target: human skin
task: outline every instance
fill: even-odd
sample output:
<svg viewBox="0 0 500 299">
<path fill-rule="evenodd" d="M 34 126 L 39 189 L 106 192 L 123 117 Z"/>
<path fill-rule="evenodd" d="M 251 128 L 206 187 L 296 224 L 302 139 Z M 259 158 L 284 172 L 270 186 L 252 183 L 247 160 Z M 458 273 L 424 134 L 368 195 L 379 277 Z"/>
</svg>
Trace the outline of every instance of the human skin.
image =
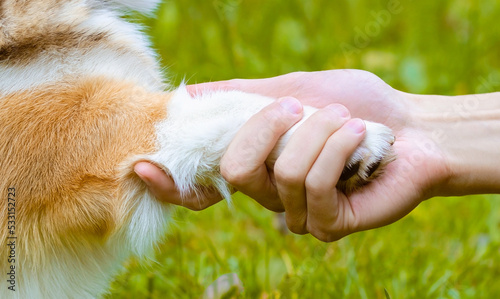
<svg viewBox="0 0 500 299">
<path fill-rule="evenodd" d="M 484 193 L 500 193 L 500 137 L 500 93 L 451 97 L 428 95 L 415 95 L 395 90 L 372 73 L 356 70 L 334 70 L 330 71 L 306 73 L 300 72 L 267 79 L 245 80 L 240 79 L 189 86 L 189 91 L 193 93 L 205 90 L 232 89 L 261 94 L 279 99 L 251 118 L 237 134 L 221 161 L 221 171 L 225 179 L 237 189 L 251 197 L 270 210 L 285 211 L 287 225 L 292 232 L 299 234 L 310 233 L 320 240 L 328 242 L 337 240 L 351 233 L 387 225 L 401 218 L 412 210 L 421 202 L 432 197 Z M 381 123 L 391 128 L 397 140 L 393 146 L 398 158 L 388 165 L 383 175 L 368 185 L 348 195 L 338 191 L 335 187 L 346 160 L 364 136 L 364 124 L 360 119 Z M 203 209 L 221 200 L 217 194 L 210 194 L 205 198 L 188 197 L 181 198 L 172 180 L 159 169 L 149 163 L 138 163 L 134 169 L 160 200 L 195 210 Z M 268 171 L 263 163 L 279 137 L 302 117 L 302 104 L 321 108 L 315 117 L 309 119 L 295 132 L 276 163 L 274 171 Z M 259 132 L 264 129 L 273 133 L 268 142 L 255 142 Z M 257 155 L 249 156 L 242 155 L 241 148 L 253 144 Z"/>
</svg>

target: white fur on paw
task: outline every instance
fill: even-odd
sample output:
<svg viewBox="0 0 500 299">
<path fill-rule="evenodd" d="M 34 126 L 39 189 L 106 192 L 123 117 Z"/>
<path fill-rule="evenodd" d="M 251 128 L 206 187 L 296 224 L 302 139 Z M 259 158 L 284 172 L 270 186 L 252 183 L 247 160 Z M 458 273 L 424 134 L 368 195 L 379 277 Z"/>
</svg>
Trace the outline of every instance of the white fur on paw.
<svg viewBox="0 0 500 299">
<path fill-rule="evenodd" d="M 350 192 L 366 184 L 381 174 L 386 165 L 395 160 L 395 154 L 392 148 L 395 138 L 391 130 L 387 127 L 381 124 L 365 121 L 366 125 L 366 134 L 364 139 L 355 151 L 349 158 L 337 186 L 341 190 L 345 192 Z"/>
</svg>

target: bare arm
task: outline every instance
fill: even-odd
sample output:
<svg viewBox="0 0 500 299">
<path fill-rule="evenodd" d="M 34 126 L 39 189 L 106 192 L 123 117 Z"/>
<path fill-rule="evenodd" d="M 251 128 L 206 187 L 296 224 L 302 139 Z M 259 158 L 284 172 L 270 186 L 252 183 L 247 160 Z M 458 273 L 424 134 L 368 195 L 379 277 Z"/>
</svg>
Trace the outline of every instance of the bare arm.
<svg viewBox="0 0 500 299">
<path fill-rule="evenodd" d="M 447 181 L 437 186 L 434 195 L 446 196 L 451 195 L 462 195 L 483 193 L 500 193 L 500 93 L 458 96 L 408 95 L 406 96 L 419 108 L 412 113 L 414 120 L 415 126 L 435 142 L 438 147 L 445 153 L 450 172 Z"/>
</svg>

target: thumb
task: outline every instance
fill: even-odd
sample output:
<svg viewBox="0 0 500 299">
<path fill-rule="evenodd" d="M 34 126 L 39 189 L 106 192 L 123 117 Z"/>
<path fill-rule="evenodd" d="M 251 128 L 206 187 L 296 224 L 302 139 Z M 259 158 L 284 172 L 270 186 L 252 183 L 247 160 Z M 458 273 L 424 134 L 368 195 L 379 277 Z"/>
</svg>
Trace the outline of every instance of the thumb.
<svg viewBox="0 0 500 299">
<path fill-rule="evenodd" d="M 152 193 L 160 200 L 175 204 L 172 200 L 176 201 L 180 194 L 175 185 L 174 181 L 163 171 L 154 165 L 150 163 L 146 162 L 139 162 L 134 166 L 134 170 L 139 177 L 144 181 Z"/>
<path fill-rule="evenodd" d="M 182 206 L 192 210 L 198 211 L 206 208 L 222 200 L 221 194 L 213 190 L 206 190 L 204 197 L 198 197 L 194 194 L 190 194 L 186 196 L 182 196 L 171 177 L 159 168 L 152 164 L 147 162 L 140 162 L 135 165 L 134 170 L 139 177 L 146 183 L 150 191 L 154 194 L 156 198 L 162 202 Z"/>
</svg>

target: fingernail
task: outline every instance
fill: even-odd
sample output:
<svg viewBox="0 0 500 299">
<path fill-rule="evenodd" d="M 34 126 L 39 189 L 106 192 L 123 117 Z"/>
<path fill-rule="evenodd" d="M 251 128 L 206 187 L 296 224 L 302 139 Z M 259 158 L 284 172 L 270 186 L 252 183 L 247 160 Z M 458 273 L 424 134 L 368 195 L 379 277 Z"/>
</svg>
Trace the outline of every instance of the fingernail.
<svg viewBox="0 0 500 299">
<path fill-rule="evenodd" d="M 338 104 L 333 104 L 326 107 L 332 110 L 337 113 L 340 117 L 345 118 L 349 117 L 350 115 L 350 113 L 345 106 Z"/>
<path fill-rule="evenodd" d="M 300 114 L 302 110 L 302 106 L 300 102 L 296 99 L 292 97 L 285 97 L 278 100 L 279 104 L 288 111 L 292 113 L 293 114 Z"/>
<path fill-rule="evenodd" d="M 352 133 L 359 134 L 365 131 L 366 129 L 366 127 L 364 121 L 360 119 L 354 119 L 350 121 L 344 126 L 354 132 Z"/>
</svg>

